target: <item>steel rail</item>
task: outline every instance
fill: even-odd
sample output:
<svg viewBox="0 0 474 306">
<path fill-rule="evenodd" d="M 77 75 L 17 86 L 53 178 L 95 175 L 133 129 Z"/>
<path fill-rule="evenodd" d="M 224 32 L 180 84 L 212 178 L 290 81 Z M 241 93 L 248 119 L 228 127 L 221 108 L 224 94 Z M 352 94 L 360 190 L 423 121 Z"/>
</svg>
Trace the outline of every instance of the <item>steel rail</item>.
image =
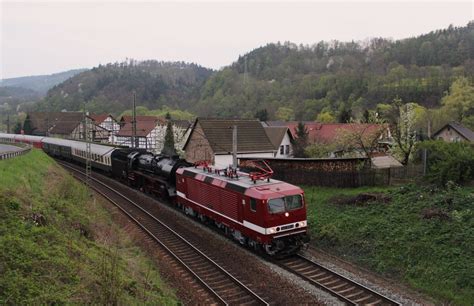
<svg viewBox="0 0 474 306">
<path fill-rule="evenodd" d="M 221 266 L 202 252 L 179 234 L 132 200 L 118 191 L 92 176 L 91 180 L 109 190 L 125 200 L 171 233 L 187 246 L 189 247 L 210 263 L 221 272 L 226 275 L 229 279 L 255 299 L 258 304 L 265 305 L 270 305 L 266 301 L 227 271 Z M 182 259 L 169 248 L 157 237 L 130 213 L 114 200 L 96 187 L 91 185 L 94 190 L 103 196 L 123 212 L 158 243 L 176 260 L 188 270 L 203 286 L 221 302 L 226 305 L 230 304 L 222 297 L 194 271 Z M 76 172 L 84 176 L 85 174 L 81 171 L 71 166 L 64 162 L 56 161 L 64 167 Z M 79 180 L 83 181 L 85 180 L 81 179 Z"/>
<path fill-rule="evenodd" d="M 344 276 L 339 273 L 322 266 L 314 261 L 300 254 L 298 254 L 293 257 L 278 261 L 274 261 L 275 264 L 296 275 L 315 286 L 328 292 L 348 305 L 401 305 L 401 304 L 359 283 Z M 294 268 L 300 264 L 302 265 L 300 271 L 296 268 Z"/>
</svg>

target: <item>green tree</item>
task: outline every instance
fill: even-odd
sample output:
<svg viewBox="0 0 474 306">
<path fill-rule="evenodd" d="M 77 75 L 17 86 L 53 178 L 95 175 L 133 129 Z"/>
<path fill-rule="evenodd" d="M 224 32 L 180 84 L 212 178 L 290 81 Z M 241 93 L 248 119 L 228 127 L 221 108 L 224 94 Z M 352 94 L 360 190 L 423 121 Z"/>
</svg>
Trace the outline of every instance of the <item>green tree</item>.
<svg viewBox="0 0 474 306">
<path fill-rule="evenodd" d="M 332 144 L 313 144 L 306 147 L 305 152 L 306 156 L 312 158 L 329 158 L 331 153 L 335 151 L 336 150 L 336 146 Z"/>
<path fill-rule="evenodd" d="M 317 117 L 316 116 L 316 120 L 317 122 L 326 123 L 332 123 L 336 121 L 336 119 L 332 114 L 332 113 L 328 111 L 324 111 L 324 112 L 319 113 Z"/>
<path fill-rule="evenodd" d="M 449 143 L 440 140 L 436 141 L 427 141 L 422 143 L 417 147 L 420 149 L 427 149 L 428 153 L 427 166 L 428 164 L 428 172 L 427 179 L 434 183 L 443 186 L 449 181 L 462 184 L 467 183 L 474 179 L 474 154 L 472 146 L 468 143 L 463 142 Z"/>
<path fill-rule="evenodd" d="M 288 107 L 279 107 L 276 113 L 276 118 L 279 120 L 286 121 L 290 121 L 294 119 L 294 111 L 292 108 Z"/>
<path fill-rule="evenodd" d="M 33 131 L 31 121 L 29 117 L 30 116 L 27 116 L 23 124 L 23 128 L 24 134 L 28 135 L 32 135 Z"/>
<path fill-rule="evenodd" d="M 294 143 L 294 147 L 293 154 L 294 152 L 294 157 L 297 157 L 302 158 L 307 157 L 305 151 L 306 148 L 308 144 L 308 132 L 303 122 L 299 122 L 296 129 L 296 138 Z"/>
<path fill-rule="evenodd" d="M 268 113 L 267 109 L 261 109 L 256 112 L 254 117 L 260 120 L 261 121 L 267 121 L 268 119 Z"/>
<path fill-rule="evenodd" d="M 369 110 L 367 109 L 365 109 L 363 113 L 362 119 L 362 123 L 369 123 L 371 119 L 371 114 Z"/>
<path fill-rule="evenodd" d="M 22 129 L 21 121 L 20 123 L 19 121 L 17 122 L 16 123 L 13 129 L 13 133 L 16 134 L 20 134 Z"/>
<path fill-rule="evenodd" d="M 338 122 L 341 123 L 348 123 L 351 121 L 352 113 L 350 109 L 344 107 L 339 113 L 338 116 Z"/>
<path fill-rule="evenodd" d="M 164 145 L 161 153 L 165 155 L 171 156 L 175 156 L 178 155 L 175 148 L 174 137 L 173 128 L 171 120 L 168 120 L 166 132 L 165 137 Z"/>
<path fill-rule="evenodd" d="M 454 81 L 451 86 L 449 91 L 449 95 L 445 96 L 442 100 L 443 107 L 448 113 L 452 114 L 456 121 L 462 122 L 467 117 L 474 115 L 474 88 L 467 78 L 461 77 Z"/>
</svg>

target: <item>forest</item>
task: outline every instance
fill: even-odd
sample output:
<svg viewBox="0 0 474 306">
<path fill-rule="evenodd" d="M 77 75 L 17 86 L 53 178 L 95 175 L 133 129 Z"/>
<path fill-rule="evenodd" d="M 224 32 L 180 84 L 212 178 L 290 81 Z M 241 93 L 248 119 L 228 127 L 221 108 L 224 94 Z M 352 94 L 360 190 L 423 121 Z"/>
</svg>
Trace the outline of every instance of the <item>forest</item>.
<svg viewBox="0 0 474 306">
<path fill-rule="evenodd" d="M 455 79 L 463 78 L 461 91 L 471 92 L 474 73 L 474 23 L 470 22 L 466 27 L 452 27 L 416 37 L 396 41 L 380 38 L 376 38 L 361 42 L 320 42 L 311 46 L 297 45 L 288 42 L 272 44 L 256 49 L 241 57 L 234 63 L 215 74 L 207 81 L 201 92 L 200 100 L 194 111 L 200 115 L 253 117 L 256 108 L 260 110 L 259 114 L 271 119 L 288 120 L 346 121 L 350 118 L 356 121 L 363 121 L 370 109 L 380 113 L 395 101 L 406 103 L 415 103 L 423 108 L 435 109 L 443 106 L 442 100 L 448 95 Z M 467 116 L 472 115 L 472 104 Z"/>
<path fill-rule="evenodd" d="M 199 96 L 199 91 L 205 81 L 209 78 L 213 71 L 195 64 L 189 64 L 182 62 L 161 62 L 153 60 L 139 61 L 128 59 L 123 62 L 101 65 L 85 72 L 81 73 L 50 89 L 45 99 L 32 108 L 39 111 L 82 110 L 86 102 L 88 111 L 97 113 L 108 112 L 118 115 L 123 111 L 131 107 L 134 93 L 137 105 L 153 109 L 160 108 L 166 106 L 178 109 L 189 109 L 197 100 Z"/>
<path fill-rule="evenodd" d="M 137 61 L 129 58 L 125 62 L 102 65 L 76 75 L 49 90 L 46 97 L 38 103 L 21 108 L 21 110 L 52 111 L 66 110 L 71 111 L 83 109 L 84 104 L 90 112 L 109 112 L 117 116 L 131 108 L 134 93 L 138 104 L 151 112 L 165 108 L 182 111 L 198 116 L 227 118 L 231 117 L 250 118 L 256 117 L 262 120 L 314 120 L 322 122 L 363 122 L 375 117 L 381 119 L 396 105 L 412 105 L 424 123 L 428 117 L 435 129 L 450 120 L 459 121 L 468 126 L 474 127 L 473 85 L 474 73 L 474 21 L 462 27 L 450 27 L 415 37 L 398 40 L 382 38 L 372 38 L 357 42 L 321 41 L 312 45 L 299 45 L 289 42 L 267 44 L 239 57 L 234 63 L 217 71 L 184 62 Z"/>
</svg>

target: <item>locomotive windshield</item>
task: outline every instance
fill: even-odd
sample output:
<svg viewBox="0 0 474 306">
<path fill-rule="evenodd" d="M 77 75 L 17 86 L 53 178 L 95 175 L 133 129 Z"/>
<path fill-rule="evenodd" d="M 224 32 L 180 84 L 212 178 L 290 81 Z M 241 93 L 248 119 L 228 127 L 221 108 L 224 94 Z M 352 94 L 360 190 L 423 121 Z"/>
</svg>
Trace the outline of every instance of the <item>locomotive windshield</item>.
<svg viewBox="0 0 474 306">
<path fill-rule="evenodd" d="M 301 208 L 303 205 L 302 199 L 301 195 L 290 195 L 292 196 L 287 196 L 280 198 L 270 199 L 268 202 L 268 207 L 269 213 L 274 214 L 276 214 Z"/>
</svg>

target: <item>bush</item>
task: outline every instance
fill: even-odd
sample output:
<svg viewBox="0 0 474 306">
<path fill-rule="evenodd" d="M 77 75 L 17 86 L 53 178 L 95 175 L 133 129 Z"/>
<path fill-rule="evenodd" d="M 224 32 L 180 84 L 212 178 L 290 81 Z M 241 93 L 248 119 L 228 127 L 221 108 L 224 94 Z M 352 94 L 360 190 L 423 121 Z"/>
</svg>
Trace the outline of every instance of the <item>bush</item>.
<svg viewBox="0 0 474 306">
<path fill-rule="evenodd" d="M 315 187 L 305 188 L 309 227 L 311 234 L 311 243 L 338 256 L 349 260 L 378 272 L 398 282 L 406 284 L 433 297 L 435 305 L 474 305 L 474 246 L 474 187 L 461 187 L 451 182 L 443 186 L 413 184 L 396 187 L 331 188 Z M 335 205 L 334 199 L 349 198 L 365 198 L 366 194 L 379 195 L 379 199 L 370 202 L 364 205 Z M 389 197 L 391 202 L 385 203 Z"/>
<path fill-rule="evenodd" d="M 336 149 L 335 146 L 331 145 L 327 145 L 313 144 L 314 145 L 307 146 L 304 151 L 307 156 L 311 158 L 329 158 L 330 154 Z"/>
<path fill-rule="evenodd" d="M 471 144 L 463 142 L 449 143 L 442 141 L 428 141 L 420 144 L 419 143 L 418 150 L 427 149 L 427 167 L 428 171 L 427 176 L 428 180 L 440 186 L 444 186 L 449 180 L 459 184 L 463 184 L 474 180 L 474 149 Z"/>
</svg>

